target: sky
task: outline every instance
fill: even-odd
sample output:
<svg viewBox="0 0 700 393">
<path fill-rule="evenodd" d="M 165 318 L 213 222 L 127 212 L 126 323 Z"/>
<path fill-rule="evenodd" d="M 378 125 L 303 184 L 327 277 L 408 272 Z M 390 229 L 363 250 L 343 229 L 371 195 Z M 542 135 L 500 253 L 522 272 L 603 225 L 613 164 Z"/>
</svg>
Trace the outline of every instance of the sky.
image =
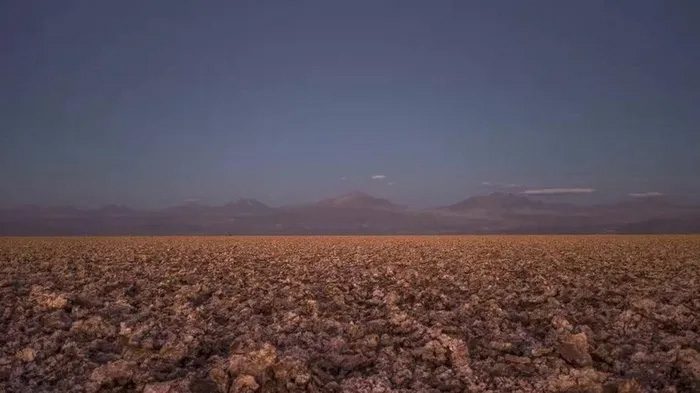
<svg viewBox="0 0 700 393">
<path fill-rule="evenodd" d="M 693 1 L 307 1 L 90 1 L 30 2 L 0 1 L 0 205 L 28 204 L 94 206 L 117 203 L 138 207 L 166 206 L 189 201 L 216 204 L 247 196 L 274 205 L 312 201 L 350 191 L 362 191 L 413 206 L 444 205 L 473 195 L 499 191 L 594 201 L 662 195 L 700 198 L 700 3 Z"/>
</svg>

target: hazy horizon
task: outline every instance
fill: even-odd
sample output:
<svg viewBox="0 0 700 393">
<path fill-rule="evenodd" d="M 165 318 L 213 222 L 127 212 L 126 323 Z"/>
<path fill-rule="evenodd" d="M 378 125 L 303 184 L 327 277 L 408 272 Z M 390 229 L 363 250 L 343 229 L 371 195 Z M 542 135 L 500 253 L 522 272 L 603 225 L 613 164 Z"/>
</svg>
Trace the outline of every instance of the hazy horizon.
<svg viewBox="0 0 700 393">
<path fill-rule="evenodd" d="M 30 206 L 45 208 L 62 208 L 95 209 L 110 207 L 124 207 L 137 210 L 156 210 L 189 205 L 195 205 L 216 207 L 238 202 L 253 201 L 261 203 L 269 207 L 277 208 L 314 205 L 333 199 L 357 195 L 385 200 L 402 207 L 409 209 L 428 209 L 444 207 L 477 197 L 483 197 L 495 195 L 511 195 L 547 203 L 559 203 L 583 206 L 608 205 L 622 202 L 637 201 L 649 201 L 653 200 L 692 206 L 698 202 L 690 198 L 685 198 L 658 193 L 634 193 L 616 198 L 611 198 L 604 200 L 597 200 L 590 197 L 590 192 L 578 192 L 562 193 L 557 189 L 546 189 L 519 191 L 511 189 L 505 190 L 491 191 L 469 195 L 457 200 L 452 200 L 442 204 L 426 205 L 418 205 L 406 204 L 400 199 L 389 198 L 378 194 L 372 194 L 359 190 L 351 190 L 337 194 L 321 196 L 307 200 L 271 203 L 263 199 L 241 196 L 218 202 L 211 202 L 198 199 L 187 199 L 177 202 L 161 205 L 147 206 L 131 205 L 124 203 L 85 204 L 49 204 L 27 203 L 11 205 L 0 205 L 0 209 L 15 209 Z M 530 194 L 526 191 L 538 191 Z"/>
</svg>

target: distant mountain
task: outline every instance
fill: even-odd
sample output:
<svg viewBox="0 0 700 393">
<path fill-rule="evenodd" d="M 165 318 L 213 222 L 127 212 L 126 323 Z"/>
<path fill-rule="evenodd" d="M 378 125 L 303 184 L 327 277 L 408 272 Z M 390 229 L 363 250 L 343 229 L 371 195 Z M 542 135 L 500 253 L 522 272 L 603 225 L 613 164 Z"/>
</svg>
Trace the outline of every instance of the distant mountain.
<svg viewBox="0 0 700 393">
<path fill-rule="evenodd" d="M 634 222 L 622 225 L 617 232 L 624 233 L 700 233 L 700 215 L 696 212 L 694 216 L 688 217 L 664 218 L 660 218 Z"/>
<path fill-rule="evenodd" d="M 0 209 L 0 235 L 73 235 L 234 234 L 334 234 L 523 233 L 673 233 L 700 232 L 700 207 L 678 204 L 664 198 L 635 198 L 612 204 L 585 206 L 536 200 L 520 194 L 498 193 L 471 197 L 451 205 L 430 210 L 414 210 L 403 207 L 385 199 L 358 192 L 353 192 L 306 205 L 271 207 L 254 199 L 241 199 L 219 206 L 189 203 L 156 210 L 138 210 L 119 205 L 110 205 L 95 209 L 80 209 L 68 206 L 46 207 L 30 205 L 9 209 Z"/>
<path fill-rule="evenodd" d="M 396 233 L 419 232 L 421 225 L 420 217 L 413 212 L 406 211 L 403 207 L 383 198 L 379 198 L 360 192 L 354 192 L 326 199 L 315 203 L 295 206 L 288 206 L 281 209 L 283 213 L 279 215 L 280 221 L 278 228 L 296 233 Z"/>
<path fill-rule="evenodd" d="M 120 217 L 133 215 L 137 213 L 137 211 L 126 206 L 120 205 L 113 204 L 109 205 L 105 205 L 95 210 L 96 214 L 109 217 Z"/>
<path fill-rule="evenodd" d="M 336 197 L 322 200 L 318 204 L 319 206 L 341 208 L 368 209 L 398 209 L 402 208 L 386 199 L 374 197 L 362 192 L 353 192 Z"/>
<path fill-rule="evenodd" d="M 221 210 L 228 214 L 237 215 L 248 215 L 252 216 L 269 214 L 275 211 L 275 209 L 255 199 L 245 198 L 232 202 L 231 202 L 221 207 Z"/>
<path fill-rule="evenodd" d="M 698 213 L 698 206 L 686 205 L 676 203 L 664 197 L 639 197 L 625 200 L 616 203 L 604 205 L 597 205 L 590 208 L 593 214 L 602 220 L 606 220 L 624 223 L 626 228 L 632 228 L 629 224 L 633 224 L 639 222 L 648 222 L 644 227 L 653 227 L 655 223 L 659 223 L 664 222 L 664 226 L 672 225 L 671 223 L 679 219 L 686 219 L 692 217 Z M 684 228 L 688 225 L 686 221 Z"/>
<path fill-rule="evenodd" d="M 209 211 L 213 207 L 194 202 L 189 202 L 178 205 L 171 206 L 161 210 L 161 212 L 172 214 L 182 214 L 186 215 L 197 214 Z"/>
<path fill-rule="evenodd" d="M 466 217 L 486 219 L 495 219 L 504 220 L 522 216 L 547 215 L 576 215 L 581 213 L 580 209 L 576 206 L 568 204 L 545 202 L 528 198 L 522 195 L 507 193 L 496 192 L 488 195 L 470 197 L 458 203 L 437 209 L 441 213 L 460 215 Z"/>
<path fill-rule="evenodd" d="M 478 209 L 489 210 L 497 210 L 502 211 L 506 210 L 529 209 L 540 209 L 544 205 L 543 202 L 532 200 L 526 197 L 509 193 L 504 193 L 496 192 L 488 195 L 478 196 L 474 196 L 452 205 L 447 206 L 441 209 L 456 212 L 461 212 Z"/>
<path fill-rule="evenodd" d="M 693 209 L 697 207 L 693 206 L 688 206 L 672 202 L 672 201 L 664 197 L 638 197 L 621 201 L 613 204 L 598 206 L 598 207 L 609 210 L 630 212 L 636 214 L 647 212 L 663 212 L 670 213 L 684 210 L 689 208 Z"/>
<path fill-rule="evenodd" d="M 158 212 L 163 215 L 192 216 L 223 217 L 248 216 L 253 216 L 269 214 L 275 210 L 259 201 L 252 199 L 241 199 L 228 203 L 222 206 L 211 206 L 202 204 L 195 202 L 191 202 L 170 207 Z"/>
<path fill-rule="evenodd" d="M 610 205 L 616 207 L 644 207 L 648 208 L 651 207 L 656 208 L 660 207 L 679 206 L 679 204 L 672 202 L 668 197 L 662 196 L 647 196 L 645 197 L 630 197 L 626 199 Z"/>
</svg>

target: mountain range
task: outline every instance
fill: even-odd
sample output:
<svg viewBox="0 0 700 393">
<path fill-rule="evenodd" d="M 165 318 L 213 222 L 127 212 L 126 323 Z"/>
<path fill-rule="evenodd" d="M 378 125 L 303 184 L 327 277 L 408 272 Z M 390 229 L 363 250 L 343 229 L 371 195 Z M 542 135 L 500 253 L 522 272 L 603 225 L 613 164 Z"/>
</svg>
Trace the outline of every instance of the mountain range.
<svg viewBox="0 0 700 393">
<path fill-rule="evenodd" d="M 636 198 L 611 204 L 579 205 L 538 200 L 520 194 L 502 193 L 474 196 L 451 205 L 429 209 L 411 209 L 388 200 L 359 192 L 353 192 L 313 203 L 300 205 L 272 207 L 254 199 L 242 199 L 220 206 L 191 203 L 156 210 L 134 209 L 119 205 L 110 205 L 95 209 L 81 209 L 69 206 L 45 207 L 31 205 L 12 208 L 0 209 L 0 235 L 163 235 L 186 234 L 410 234 L 509 233 L 700 233 L 700 206 L 679 204 L 661 197 Z"/>
</svg>

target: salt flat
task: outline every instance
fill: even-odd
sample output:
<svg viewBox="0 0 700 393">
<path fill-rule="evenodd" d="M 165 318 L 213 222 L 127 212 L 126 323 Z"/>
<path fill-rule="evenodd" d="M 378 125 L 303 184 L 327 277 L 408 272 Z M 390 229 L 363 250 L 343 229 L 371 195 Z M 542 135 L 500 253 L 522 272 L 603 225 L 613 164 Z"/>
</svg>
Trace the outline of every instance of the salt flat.
<svg viewBox="0 0 700 393">
<path fill-rule="evenodd" d="M 189 237 L 1 238 L 0 246 L 0 391 L 292 392 L 297 391 L 360 392 L 505 391 L 666 392 L 699 391 L 700 376 L 700 236 L 381 236 L 377 237 Z"/>
</svg>

